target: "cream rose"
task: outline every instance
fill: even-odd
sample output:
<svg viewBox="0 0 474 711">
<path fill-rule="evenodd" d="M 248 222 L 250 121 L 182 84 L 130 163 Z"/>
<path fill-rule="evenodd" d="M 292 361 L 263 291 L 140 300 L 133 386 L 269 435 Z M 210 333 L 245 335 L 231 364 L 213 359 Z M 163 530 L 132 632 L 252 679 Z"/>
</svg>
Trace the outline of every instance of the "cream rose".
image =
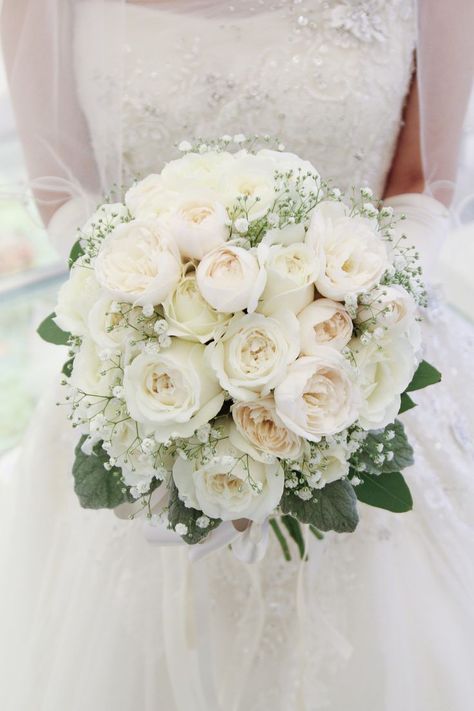
<svg viewBox="0 0 474 711">
<path fill-rule="evenodd" d="M 204 514 L 212 518 L 219 518 L 225 521 L 246 518 L 259 523 L 263 522 L 279 503 L 283 492 L 284 482 L 283 471 L 278 463 L 266 464 L 255 460 L 234 447 L 226 438 L 217 443 L 215 454 L 211 458 L 204 461 L 197 459 L 189 460 L 177 459 L 173 469 L 173 478 L 178 489 L 179 496 L 186 506 L 202 510 Z"/>
<path fill-rule="evenodd" d="M 264 265 L 265 253 L 264 246 L 260 245 L 256 250 L 247 250 L 229 243 L 213 250 L 204 257 L 197 268 L 196 275 L 198 287 L 203 297 L 212 307 L 221 312 L 230 313 L 246 309 L 250 312 L 254 311 L 265 286 L 266 276 Z"/>
<path fill-rule="evenodd" d="M 156 354 L 141 353 L 125 368 L 124 379 L 124 395 L 131 417 L 139 422 L 155 427 L 155 439 L 165 442 L 173 432 L 182 437 L 189 437 L 201 426 L 217 415 L 223 404 L 224 396 L 217 379 L 204 358 L 204 346 L 175 339 L 170 347 Z"/>
<path fill-rule="evenodd" d="M 228 391 L 235 400 L 254 400 L 269 393 L 284 377 L 288 364 L 297 358 L 299 351 L 299 336 L 297 319 L 289 310 L 269 317 L 258 314 L 235 315 L 222 338 L 206 347 L 209 360 L 223 389 Z"/>
<path fill-rule="evenodd" d="M 298 459 L 302 453 L 302 442 L 301 438 L 289 430 L 283 423 L 277 414 L 273 397 L 269 396 L 260 400 L 235 403 L 231 408 L 231 412 L 235 426 L 230 429 L 230 441 L 237 447 L 251 456 L 258 460 L 266 461 L 265 455 L 269 455 L 284 459 Z"/>
<path fill-rule="evenodd" d="M 98 349 L 93 341 L 89 338 L 84 338 L 78 352 L 75 356 L 70 381 L 71 386 L 79 391 L 76 399 L 78 407 L 74 411 L 73 415 L 76 421 L 84 417 L 88 419 L 104 409 L 106 402 L 105 398 L 111 398 L 114 386 L 121 382 L 121 371 L 117 367 L 119 358 L 112 360 L 101 360 Z"/>
<path fill-rule="evenodd" d="M 77 336 L 81 337 L 87 334 L 88 330 L 87 321 L 89 313 L 100 294 L 100 287 L 95 276 L 94 269 L 84 264 L 79 258 L 72 267 L 67 281 L 63 283 L 58 293 L 58 298 L 55 310 L 55 321 L 60 328 Z"/>
<path fill-rule="evenodd" d="M 212 194 L 208 194 L 190 191 L 179 198 L 163 219 L 166 226 L 181 254 L 185 258 L 201 260 L 211 250 L 226 242 L 230 233 L 228 224 L 229 220 L 226 209 Z"/>
<path fill-rule="evenodd" d="M 113 306 L 115 301 L 106 295 L 98 299 L 90 310 L 88 317 L 88 328 L 89 334 L 96 344 L 98 348 L 115 350 L 124 346 L 128 337 L 135 333 L 134 329 L 127 325 L 120 312 L 115 312 Z M 142 312 L 142 308 L 137 308 L 135 317 L 137 318 Z M 127 317 L 128 321 L 132 320 L 134 314 L 128 312 Z"/>
<path fill-rule="evenodd" d="M 375 289 L 366 295 L 365 303 L 359 307 L 356 320 L 359 325 L 363 325 L 367 330 L 372 331 L 379 327 L 387 330 L 401 332 L 411 327 L 416 317 L 416 305 L 412 296 L 400 285 L 393 286 L 382 286 Z"/>
<path fill-rule="evenodd" d="M 376 222 L 365 217 L 357 216 L 349 217 L 346 206 L 339 202 L 325 201 L 317 206 L 313 213 L 307 235 L 308 243 L 312 245 L 321 260 L 321 270 L 316 282 L 317 289 L 324 296 L 337 300 L 343 300 L 350 295 L 355 295 L 369 290 L 378 284 L 386 269 L 390 266 L 386 247 L 377 230 Z"/>
<path fill-rule="evenodd" d="M 178 252 L 172 243 L 168 234 L 154 222 L 137 220 L 118 226 L 104 241 L 95 262 L 95 271 L 97 279 L 103 288 L 115 299 L 139 305 L 151 304 L 156 305 L 161 303 L 171 292 L 181 278 L 182 267 Z"/>
<path fill-rule="evenodd" d="M 340 351 L 345 347 L 352 337 L 353 325 L 351 317 L 342 304 L 329 299 L 321 298 L 306 306 L 298 315 L 298 320 L 300 324 L 301 344 L 301 354 L 306 355 L 317 354 L 320 346 L 330 346 Z"/>
<path fill-rule="evenodd" d="M 336 350 L 327 346 L 320 346 L 317 354 L 300 358 L 289 366 L 286 377 L 276 388 L 274 394 L 277 413 L 285 425 L 293 432 L 311 441 L 319 441 L 322 436 L 335 434 L 354 423 L 359 413 L 360 395 L 350 366 L 343 356 Z"/>
<path fill-rule="evenodd" d="M 314 300 L 314 282 L 318 275 L 318 263 L 314 252 L 308 245 L 301 243 L 296 243 L 286 246 L 275 245 L 270 247 L 266 262 L 267 282 L 259 304 L 258 311 L 268 315 L 283 308 L 290 309 L 297 314 Z"/>
<path fill-rule="evenodd" d="M 151 219 L 160 216 L 169 206 L 170 201 L 177 198 L 176 192 L 166 188 L 160 174 L 151 174 L 134 185 L 125 193 L 125 202 L 129 211 L 134 218 L 143 219 Z"/>
<path fill-rule="evenodd" d="M 400 408 L 401 394 L 409 384 L 414 374 L 417 364 L 412 345 L 409 339 L 401 335 L 394 334 L 392 338 L 389 334 L 384 339 L 372 339 L 365 345 L 361 343 L 359 339 L 353 339 L 349 345 L 353 353 L 359 371 L 358 378 L 362 394 L 362 402 L 359 419 L 359 424 L 365 429 L 376 429 L 385 427 L 395 419 Z"/>
<path fill-rule="evenodd" d="M 174 290 L 163 303 L 164 314 L 169 324 L 168 335 L 178 336 L 184 339 L 206 343 L 214 337 L 217 329 L 229 321 L 231 315 L 215 311 L 204 299 L 197 286 L 195 273 L 190 273 L 183 277 Z"/>
</svg>

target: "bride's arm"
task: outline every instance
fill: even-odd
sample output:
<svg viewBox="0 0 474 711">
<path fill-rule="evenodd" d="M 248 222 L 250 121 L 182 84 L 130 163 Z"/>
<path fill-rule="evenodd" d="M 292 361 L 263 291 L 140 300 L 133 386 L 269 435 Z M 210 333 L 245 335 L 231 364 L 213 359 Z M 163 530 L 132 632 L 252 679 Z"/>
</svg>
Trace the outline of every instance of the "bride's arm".
<svg viewBox="0 0 474 711">
<path fill-rule="evenodd" d="M 420 119 L 417 82 L 416 75 L 414 75 L 404 112 L 402 126 L 398 139 L 397 146 L 385 189 L 385 198 L 406 193 L 423 193 L 425 186 L 422 164 L 420 130 Z"/>
<path fill-rule="evenodd" d="M 28 173 L 43 221 L 48 224 L 60 206 L 72 199 L 97 192 L 98 185 L 97 170 L 87 126 L 78 101 L 73 62 L 72 19 L 65 2 L 60 16 L 52 15 L 47 4 L 39 0 L 4 0 L 1 9 L 1 34 L 2 48 L 18 132 L 22 143 Z"/>
</svg>

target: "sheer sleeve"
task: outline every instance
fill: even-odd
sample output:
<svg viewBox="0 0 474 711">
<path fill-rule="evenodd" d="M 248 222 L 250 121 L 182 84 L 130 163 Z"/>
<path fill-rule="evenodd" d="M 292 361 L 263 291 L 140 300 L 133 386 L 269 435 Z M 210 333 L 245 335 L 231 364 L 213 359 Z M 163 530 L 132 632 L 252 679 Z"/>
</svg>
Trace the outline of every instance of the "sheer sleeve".
<svg viewBox="0 0 474 711">
<path fill-rule="evenodd" d="M 473 85 L 474 65 L 474 0 L 418 0 L 418 46 L 417 50 L 422 154 L 424 174 L 429 194 L 449 205 L 455 191 L 464 126 Z M 470 165 L 471 176 L 474 171 Z"/>
<path fill-rule="evenodd" d="M 100 188 L 96 163 L 86 122 L 79 105 L 74 74 L 72 28 L 74 4 L 71 0 L 3 0 L 1 11 L 1 25 L 2 45 L 9 86 L 19 134 L 23 147 L 31 185 L 44 221 L 48 223 L 59 206 L 69 200 L 88 201 L 89 195 L 98 193 Z"/>
</svg>

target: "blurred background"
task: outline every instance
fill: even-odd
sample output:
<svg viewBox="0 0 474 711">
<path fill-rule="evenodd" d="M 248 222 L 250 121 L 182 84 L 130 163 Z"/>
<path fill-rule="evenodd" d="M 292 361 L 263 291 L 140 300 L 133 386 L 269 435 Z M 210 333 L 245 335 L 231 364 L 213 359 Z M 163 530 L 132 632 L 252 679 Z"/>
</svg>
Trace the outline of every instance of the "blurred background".
<svg viewBox="0 0 474 711">
<path fill-rule="evenodd" d="M 37 324 L 54 309 L 56 291 L 66 276 L 66 267 L 49 243 L 44 229 L 32 203 L 25 198 L 19 200 L 22 190 L 14 189 L 26 184 L 26 176 L 21 148 L 17 137 L 4 74 L 0 59 L 0 360 L 0 453 L 5 452 L 19 442 L 28 424 L 37 401 L 45 387 L 52 383 L 63 355 L 58 348 L 54 349 L 41 341 L 36 335 Z M 455 228 L 442 255 L 442 282 L 450 307 L 461 312 L 465 318 L 474 321 L 474 279 L 472 275 L 474 264 L 474 198 L 468 198 L 457 202 L 457 215 L 464 226 Z M 474 165 L 474 121 L 466 133 L 462 156 L 461 177 L 461 194 L 467 195 L 474 192 L 474 185 L 467 185 L 467 165 Z M 474 107 L 469 116 L 474 116 Z"/>
</svg>

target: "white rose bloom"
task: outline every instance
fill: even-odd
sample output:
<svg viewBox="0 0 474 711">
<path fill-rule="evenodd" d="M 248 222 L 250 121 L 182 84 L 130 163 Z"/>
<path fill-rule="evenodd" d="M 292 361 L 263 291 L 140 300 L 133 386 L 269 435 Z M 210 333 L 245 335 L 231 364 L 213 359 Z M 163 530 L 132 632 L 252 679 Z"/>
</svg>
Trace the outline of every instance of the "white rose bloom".
<svg viewBox="0 0 474 711">
<path fill-rule="evenodd" d="M 275 245 L 288 246 L 297 243 L 301 243 L 305 241 L 306 230 L 303 223 L 298 223 L 296 224 L 289 224 L 282 228 L 276 227 L 268 231 L 265 235 L 262 241 L 269 246 Z"/>
<path fill-rule="evenodd" d="M 368 344 L 363 344 L 357 339 L 353 339 L 349 345 L 354 354 L 359 373 L 358 378 L 363 398 L 360 412 L 359 423 L 365 430 L 382 428 L 394 421 L 400 408 L 401 394 L 409 384 L 414 374 L 417 364 L 412 345 L 409 339 L 401 335 L 393 335 L 380 340 L 371 339 Z"/>
<path fill-rule="evenodd" d="M 217 415 L 223 404 L 224 396 L 216 378 L 204 357 L 204 347 L 199 344 L 173 339 L 172 346 L 155 354 L 141 353 L 125 368 L 124 381 L 124 395 L 131 416 L 139 422 L 152 426 L 155 430 L 155 438 L 165 442 L 173 432 L 182 437 L 190 437 L 194 431 Z"/>
<path fill-rule="evenodd" d="M 182 265 L 178 254 L 167 233 L 155 222 L 137 220 L 118 226 L 104 241 L 95 262 L 95 270 L 97 279 L 103 288 L 115 299 L 139 305 L 151 304 L 158 305 L 169 295 L 182 276 Z"/>
<path fill-rule="evenodd" d="M 81 232 L 84 237 L 92 234 L 96 231 L 105 232 L 110 231 L 129 217 L 129 212 L 126 206 L 121 203 L 103 203 L 81 228 Z"/>
<path fill-rule="evenodd" d="M 162 214 L 169 206 L 170 200 L 176 199 L 176 194 L 174 190 L 167 189 L 163 182 L 161 175 L 157 174 L 151 174 L 134 185 L 129 189 L 125 195 L 125 202 L 130 212 L 134 218 L 143 219 L 150 219 L 155 218 Z"/>
<path fill-rule="evenodd" d="M 169 325 L 168 334 L 172 336 L 178 336 L 187 340 L 205 343 L 212 339 L 215 335 L 217 328 L 223 325 L 229 321 L 231 315 L 215 311 L 204 299 L 197 286 L 196 276 L 193 272 L 183 277 L 174 290 L 163 303 L 163 311 Z"/>
<path fill-rule="evenodd" d="M 99 349 L 110 349 L 115 350 L 123 346 L 129 336 L 137 332 L 125 324 L 121 313 L 117 313 L 113 311 L 113 306 L 114 300 L 106 295 L 99 298 L 92 307 L 88 316 L 88 329 L 90 337 L 93 339 Z M 128 314 L 129 320 L 132 314 Z"/>
<path fill-rule="evenodd" d="M 316 485 L 316 488 L 322 488 L 326 485 L 338 480 L 348 475 L 350 466 L 346 456 L 348 456 L 346 450 L 341 446 L 336 445 L 324 451 L 322 465 L 318 472 L 320 476 L 319 480 Z"/>
<path fill-rule="evenodd" d="M 314 166 L 308 161 L 302 159 L 295 154 L 283 151 L 276 151 L 268 149 L 262 149 L 256 155 L 273 161 L 275 167 L 279 172 L 288 173 L 289 170 L 293 171 L 295 177 L 304 175 L 305 177 L 303 185 L 307 191 L 316 191 L 320 182 L 320 177 Z"/>
<path fill-rule="evenodd" d="M 262 244 L 255 250 L 247 250 L 228 243 L 213 250 L 204 257 L 197 268 L 196 275 L 198 287 L 203 297 L 212 307 L 221 312 L 230 313 L 247 309 L 250 313 L 256 309 L 258 301 L 265 287 L 266 275 L 264 264 L 266 253 L 265 248 Z"/>
<path fill-rule="evenodd" d="M 101 360 L 98 349 L 93 341 L 89 338 L 84 338 L 79 350 L 74 359 L 73 368 L 69 383 L 83 394 L 76 398 L 79 406 L 74 414 L 78 417 L 84 416 L 88 418 L 104 409 L 105 399 L 112 397 L 112 391 L 115 385 L 120 382 L 121 374 L 117 367 L 118 359 L 114 362 L 107 360 Z"/>
<path fill-rule="evenodd" d="M 341 350 L 345 347 L 352 337 L 353 325 L 350 315 L 342 304 L 329 299 L 321 298 L 306 306 L 298 315 L 298 320 L 300 324 L 301 344 L 301 354 L 306 355 L 317 354 L 319 347 L 325 345 Z"/>
<path fill-rule="evenodd" d="M 263 522 L 279 503 L 283 492 L 284 482 L 283 471 L 278 463 L 266 464 L 255 460 L 238 450 L 226 438 L 217 443 L 215 455 L 209 460 L 204 461 L 197 459 L 189 460 L 177 459 L 173 469 L 173 478 L 178 489 L 179 496 L 186 506 L 202 510 L 204 514 L 212 518 L 219 518 L 225 521 L 246 518 L 259 523 Z"/>
<path fill-rule="evenodd" d="M 204 194 L 197 191 L 188 191 L 178 199 L 163 219 L 174 241 L 177 245 L 182 257 L 200 260 L 213 249 L 226 242 L 229 236 L 228 216 L 225 207 L 211 194 Z"/>
<path fill-rule="evenodd" d="M 297 314 L 314 299 L 314 282 L 318 275 L 318 265 L 314 251 L 307 245 L 300 242 L 284 246 L 275 245 L 270 247 L 266 261 L 267 282 L 259 304 L 258 311 L 268 315 L 283 308 L 290 309 L 293 313 Z"/>
<path fill-rule="evenodd" d="M 221 193 L 224 197 L 225 205 L 234 205 L 238 196 L 245 196 L 246 200 L 246 209 L 248 220 L 253 221 L 262 217 L 273 205 L 276 197 L 274 176 L 277 165 L 271 157 L 251 154 L 244 150 L 235 154 L 233 162 L 226 166 L 221 176 L 222 182 Z"/>
<path fill-rule="evenodd" d="M 359 413 L 360 396 L 351 367 L 343 356 L 333 348 L 321 345 L 316 355 L 301 357 L 289 366 L 285 379 L 276 388 L 274 394 L 277 413 L 286 426 L 295 433 L 311 441 L 319 441 L 322 436 L 335 434 L 354 423 Z"/>
<path fill-rule="evenodd" d="M 223 389 L 228 391 L 235 400 L 254 400 L 269 393 L 285 376 L 287 366 L 297 358 L 299 351 L 299 333 L 297 318 L 289 311 L 276 314 L 272 317 L 266 317 L 260 314 L 239 314 L 234 317 L 220 340 L 210 344 L 207 348 L 209 360 Z"/>
<path fill-rule="evenodd" d="M 222 174 L 234 164 L 234 155 L 227 152 L 209 151 L 201 154 L 189 153 L 166 164 L 161 173 L 161 179 L 165 189 L 179 193 L 189 188 L 208 189 L 221 196 Z"/>
<path fill-rule="evenodd" d="M 335 300 L 343 300 L 348 296 L 369 290 L 378 284 L 385 271 L 390 265 L 386 246 L 377 230 L 376 221 L 360 216 L 349 217 L 347 207 L 340 202 L 324 201 L 317 206 L 313 213 L 307 235 L 308 242 L 313 246 L 321 261 L 321 269 L 315 285 L 322 295 Z"/>
<path fill-rule="evenodd" d="M 284 459 L 297 459 L 301 456 L 303 444 L 301 438 L 289 430 L 277 415 L 273 396 L 269 396 L 258 400 L 236 403 L 230 408 L 235 425 L 230 431 L 230 441 L 237 447 L 257 460 L 266 461 L 265 455 L 270 455 Z"/>
<path fill-rule="evenodd" d="M 381 286 L 371 291 L 367 296 L 365 304 L 359 307 L 356 320 L 358 324 L 363 325 L 371 332 L 379 327 L 394 331 L 400 332 L 410 328 L 416 318 L 416 305 L 414 299 L 402 286 L 395 285 L 393 286 Z"/>
<path fill-rule="evenodd" d="M 94 269 L 86 265 L 79 258 L 72 267 L 67 281 L 63 283 L 58 293 L 58 299 L 55 309 L 55 321 L 60 328 L 77 336 L 81 337 L 87 334 L 88 330 L 87 321 L 90 310 L 100 294 L 100 287 L 95 276 Z"/>
</svg>

